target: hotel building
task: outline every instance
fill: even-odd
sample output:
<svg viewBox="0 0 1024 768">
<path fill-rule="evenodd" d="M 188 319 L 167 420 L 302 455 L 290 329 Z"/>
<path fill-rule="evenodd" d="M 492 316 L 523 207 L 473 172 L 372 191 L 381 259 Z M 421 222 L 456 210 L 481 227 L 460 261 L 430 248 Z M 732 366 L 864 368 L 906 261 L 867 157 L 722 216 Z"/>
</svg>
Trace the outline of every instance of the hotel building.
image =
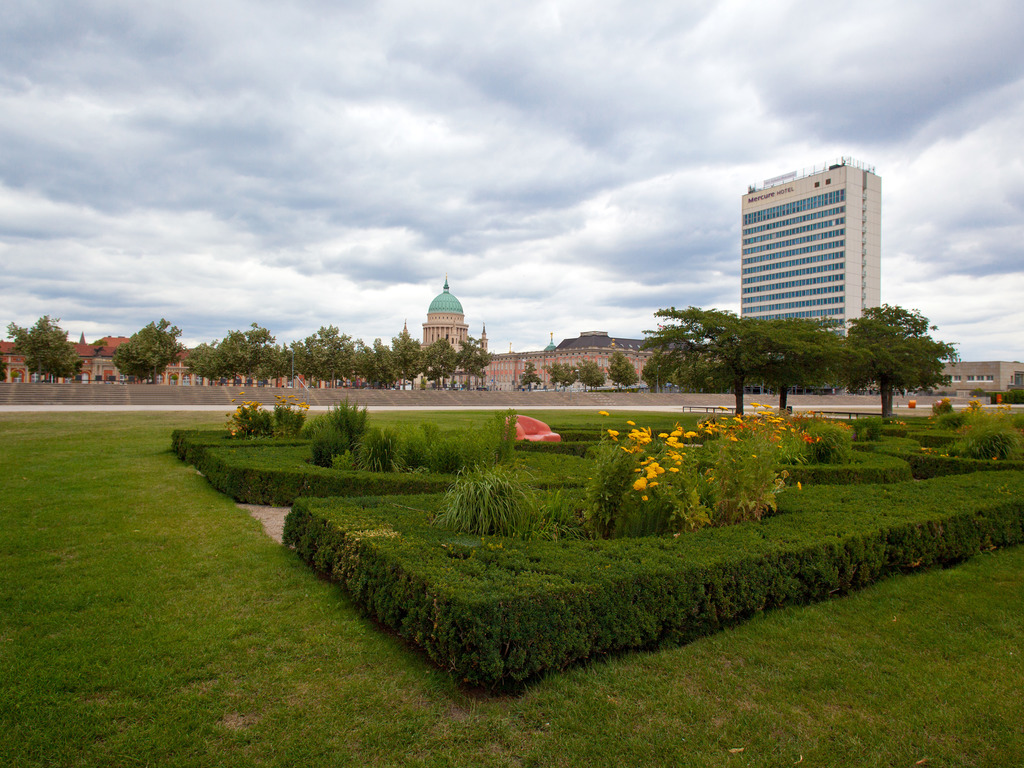
<svg viewBox="0 0 1024 768">
<path fill-rule="evenodd" d="M 749 187 L 742 199 L 741 315 L 765 319 L 786 318 L 821 318 L 841 325 L 862 315 L 863 309 L 880 305 L 881 180 L 872 167 L 846 157 L 820 169 L 788 173 Z"/>
</svg>

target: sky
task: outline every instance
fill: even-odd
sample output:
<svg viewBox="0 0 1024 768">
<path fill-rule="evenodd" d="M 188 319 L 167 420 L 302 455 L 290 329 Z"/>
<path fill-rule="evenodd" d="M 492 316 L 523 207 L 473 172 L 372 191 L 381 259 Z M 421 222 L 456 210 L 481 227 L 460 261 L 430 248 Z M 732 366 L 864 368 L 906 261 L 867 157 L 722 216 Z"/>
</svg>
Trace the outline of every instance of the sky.
<svg viewBox="0 0 1024 768">
<path fill-rule="evenodd" d="M 1024 151 L 1024 3 L 977 0 L 705 2 L 693 1 L 464 2 L 268 1 L 7 0 L 0 9 L 0 324 L 31 325 L 44 314 L 58 319 L 74 340 L 128 334 L 161 317 L 180 327 L 185 344 L 209 342 L 258 322 L 285 344 L 333 324 L 354 338 L 389 340 L 407 326 L 419 338 L 427 307 L 447 278 L 475 337 L 485 324 L 492 351 L 532 350 L 591 329 L 635 339 L 654 326 L 658 308 L 695 306 L 740 311 L 740 200 L 750 184 L 849 157 L 874 166 L 882 180 L 882 302 L 919 310 L 938 327 L 933 337 L 957 344 L 962 360 L 1024 359 Z"/>
</svg>

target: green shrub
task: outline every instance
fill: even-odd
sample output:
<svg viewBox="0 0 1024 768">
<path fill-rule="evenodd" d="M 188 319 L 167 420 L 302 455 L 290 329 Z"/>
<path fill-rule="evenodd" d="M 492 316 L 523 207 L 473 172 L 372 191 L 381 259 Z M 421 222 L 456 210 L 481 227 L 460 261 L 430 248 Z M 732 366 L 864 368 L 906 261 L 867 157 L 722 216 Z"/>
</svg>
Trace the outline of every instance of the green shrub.
<svg viewBox="0 0 1024 768">
<path fill-rule="evenodd" d="M 880 440 L 883 434 L 884 423 L 881 417 L 857 418 L 853 423 L 853 430 L 855 438 L 858 442 L 875 442 Z"/>
<path fill-rule="evenodd" d="M 514 473 L 499 467 L 477 469 L 460 475 L 446 495 L 442 510 L 432 522 L 436 526 L 460 533 L 514 537 L 527 535 L 532 529 L 533 504 L 527 488 Z"/>
<path fill-rule="evenodd" d="M 937 427 L 946 430 L 955 430 L 960 428 L 966 423 L 968 416 L 968 411 L 955 412 L 951 411 L 942 414 L 937 417 L 935 421 Z"/>
<path fill-rule="evenodd" d="M 355 404 L 351 404 L 347 399 L 315 419 L 308 429 L 303 430 L 303 434 L 311 437 L 312 462 L 317 466 L 326 467 L 333 466 L 335 456 L 343 455 L 347 452 L 356 453 L 356 449 L 367 428 L 368 415 L 366 407 L 360 408 Z"/>
<path fill-rule="evenodd" d="M 807 461 L 812 464 L 841 464 L 849 462 L 852 452 L 852 437 L 850 427 L 839 422 L 821 419 L 814 419 L 807 422 L 804 427 Z"/>
<path fill-rule="evenodd" d="M 236 438 L 256 438 L 269 436 L 273 434 L 273 418 L 270 412 L 263 409 L 262 404 L 257 401 L 247 401 L 238 405 L 233 413 L 229 415 L 228 430 L 230 436 Z"/>
<path fill-rule="evenodd" d="M 947 398 L 942 398 L 941 400 L 937 401 L 932 404 L 932 416 L 937 417 L 946 414 L 953 413 L 954 410 L 951 401 Z"/>
<path fill-rule="evenodd" d="M 312 463 L 319 467 L 332 467 L 336 457 L 350 453 L 351 447 L 348 439 L 339 432 L 334 424 L 325 419 L 322 427 L 317 428 L 310 445 Z"/>
<path fill-rule="evenodd" d="M 275 405 L 273 411 L 273 431 L 276 436 L 293 437 L 300 435 L 306 420 L 306 413 L 309 407 L 307 403 L 299 401 L 298 397 L 294 394 L 284 395 L 278 393 L 275 397 Z"/>
<path fill-rule="evenodd" d="M 403 432 L 400 443 L 401 447 L 401 462 L 407 471 L 414 471 L 430 468 L 430 439 L 427 428 L 435 425 L 424 424 L 417 428 L 410 428 Z"/>
</svg>

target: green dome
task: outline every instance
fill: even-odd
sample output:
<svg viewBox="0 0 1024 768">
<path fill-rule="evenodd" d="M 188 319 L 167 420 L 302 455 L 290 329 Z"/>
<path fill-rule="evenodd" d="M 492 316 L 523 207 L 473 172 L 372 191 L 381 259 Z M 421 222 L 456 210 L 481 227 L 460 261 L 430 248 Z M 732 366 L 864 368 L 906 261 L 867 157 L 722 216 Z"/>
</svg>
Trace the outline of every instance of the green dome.
<svg viewBox="0 0 1024 768">
<path fill-rule="evenodd" d="M 435 297 L 431 303 L 428 310 L 428 314 L 440 313 L 455 314 L 464 314 L 463 308 L 459 300 L 449 292 L 449 287 L 447 277 L 444 284 L 443 292 Z"/>
</svg>

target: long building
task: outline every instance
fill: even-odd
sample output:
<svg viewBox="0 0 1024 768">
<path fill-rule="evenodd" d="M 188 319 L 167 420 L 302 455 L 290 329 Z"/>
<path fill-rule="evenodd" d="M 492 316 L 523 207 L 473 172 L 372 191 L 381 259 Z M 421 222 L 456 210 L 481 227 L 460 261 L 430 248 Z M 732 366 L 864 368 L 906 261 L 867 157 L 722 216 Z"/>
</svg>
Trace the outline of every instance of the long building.
<svg viewBox="0 0 1024 768">
<path fill-rule="evenodd" d="M 742 198 L 741 273 L 741 315 L 759 318 L 820 318 L 840 326 L 862 315 L 864 309 L 880 305 L 881 247 L 881 180 L 873 167 L 845 157 L 832 164 L 802 172 L 787 173 L 750 186 Z"/>
</svg>

